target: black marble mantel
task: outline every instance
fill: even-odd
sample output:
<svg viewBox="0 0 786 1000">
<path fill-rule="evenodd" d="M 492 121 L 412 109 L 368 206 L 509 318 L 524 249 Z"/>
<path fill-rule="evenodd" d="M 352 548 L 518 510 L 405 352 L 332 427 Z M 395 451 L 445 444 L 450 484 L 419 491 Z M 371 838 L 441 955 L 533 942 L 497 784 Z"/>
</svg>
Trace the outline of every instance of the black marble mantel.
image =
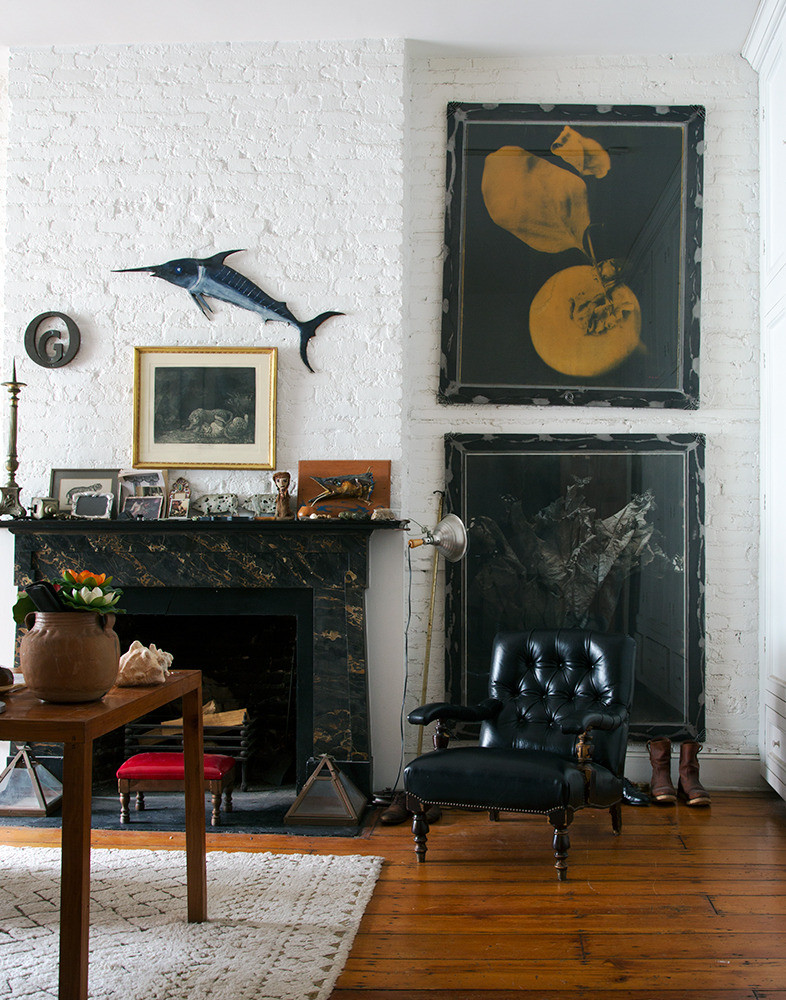
<svg viewBox="0 0 786 1000">
<path fill-rule="evenodd" d="M 233 591 L 246 613 L 298 614 L 298 642 L 311 645 L 298 653 L 298 786 L 308 777 L 308 759 L 326 753 L 349 766 L 354 781 L 368 794 L 373 786 L 368 697 L 364 592 L 368 585 L 368 544 L 372 530 L 401 530 L 403 522 L 147 521 L 54 520 L 1 522 L 15 535 L 14 582 L 19 588 L 37 580 L 59 576 L 65 568 L 88 569 L 111 575 L 124 592 L 123 604 L 129 612 L 141 608 L 149 597 L 166 598 L 161 589 L 182 593 L 205 594 Z M 289 594 L 294 598 L 292 610 L 286 610 Z"/>
</svg>

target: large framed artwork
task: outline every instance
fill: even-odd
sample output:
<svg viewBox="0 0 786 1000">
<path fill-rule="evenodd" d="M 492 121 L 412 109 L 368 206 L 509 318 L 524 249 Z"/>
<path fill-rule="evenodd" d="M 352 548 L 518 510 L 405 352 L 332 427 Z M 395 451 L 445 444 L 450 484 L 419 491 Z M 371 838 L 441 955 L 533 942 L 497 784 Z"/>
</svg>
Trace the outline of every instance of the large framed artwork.
<svg viewBox="0 0 786 1000">
<path fill-rule="evenodd" d="M 454 103 L 448 106 L 447 175 L 440 400 L 446 403 L 575 404 L 696 408 L 699 402 L 699 354 L 702 167 L 704 108 L 696 106 L 646 107 L 563 105 L 489 105 Z"/>
<path fill-rule="evenodd" d="M 183 348 L 135 347 L 133 466 L 137 468 L 192 468 L 273 469 L 275 464 L 277 348 Z"/>
<path fill-rule="evenodd" d="M 448 507 L 469 526 L 469 550 L 463 562 L 447 564 L 446 651 L 447 684 L 451 700 L 477 702 L 486 697 L 490 650 L 497 630 L 549 627 L 582 627 L 631 634 L 637 641 L 636 685 L 630 738 L 644 740 L 659 735 L 677 739 L 704 739 L 704 441 L 702 435 L 486 435 L 452 434 L 445 437 Z"/>
</svg>

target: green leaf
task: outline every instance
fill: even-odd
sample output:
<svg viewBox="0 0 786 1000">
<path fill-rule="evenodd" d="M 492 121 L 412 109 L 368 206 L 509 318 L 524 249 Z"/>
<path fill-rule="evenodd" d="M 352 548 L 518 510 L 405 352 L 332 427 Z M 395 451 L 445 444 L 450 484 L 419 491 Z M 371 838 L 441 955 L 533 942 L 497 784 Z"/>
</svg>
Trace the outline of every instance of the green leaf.
<svg viewBox="0 0 786 1000">
<path fill-rule="evenodd" d="M 22 592 L 19 596 L 17 601 L 13 607 L 13 617 L 15 622 L 20 625 L 24 625 L 26 615 L 36 610 L 35 606 L 32 600 L 26 593 Z"/>
</svg>

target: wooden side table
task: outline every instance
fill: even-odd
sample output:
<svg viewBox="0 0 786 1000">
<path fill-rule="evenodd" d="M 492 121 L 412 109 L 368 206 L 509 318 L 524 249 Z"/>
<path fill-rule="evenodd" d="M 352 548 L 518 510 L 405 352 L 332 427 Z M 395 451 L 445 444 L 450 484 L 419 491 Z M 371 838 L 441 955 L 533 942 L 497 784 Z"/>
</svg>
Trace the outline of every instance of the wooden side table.
<svg viewBox="0 0 786 1000">
<path fill-rule="evenodd" d="M 206 839 L 203 782 L 203 749 L 201 672 L 196 670 L 173 671 L 162 685 L 147 687 L 112 688 L 100 702 L 63 705 L 43 703 L 25 689 L 6 696 L 6 711 L 0 715 L 0 740 L 59 742 L 64 743 L 61 869 L 59 1000 L 87 1000 L 88 966 L 92 774 L 93 740 L 178 698 L 183 698 L 183 742 L 185 770 L 186 852 L 187 884 L 187 921 L 198 922 L 206 920 Z"/>
</svg>

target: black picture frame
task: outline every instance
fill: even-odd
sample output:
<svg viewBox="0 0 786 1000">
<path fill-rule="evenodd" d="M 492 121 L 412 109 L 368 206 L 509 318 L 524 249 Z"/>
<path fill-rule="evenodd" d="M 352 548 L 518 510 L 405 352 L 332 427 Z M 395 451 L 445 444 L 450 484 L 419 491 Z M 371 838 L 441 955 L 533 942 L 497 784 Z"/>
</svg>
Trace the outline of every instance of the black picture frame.
<svg viewBox="0 0 786 1000">
<path fill-rule="evenodd" d="M 674 739 L 705 739 L 704 677 L 704 439 L 701 434 L 554 435 L 450 434 L 445 437 L 446 506 L 468 525 L 469 549 L 464 560 L 446 566 L 446 683 L 450 700 L 473 703 L 486 697 L 491 640 L 498 630 L 577 626 L 634 635 L 637 642 L 637 679 L 630 733 L 632 741 L 664 736 Z"/>
<path fill-rule="evenodd" d="M 669 107 L 450 103 L 447 110 L 446 214 L 439 400 L 444 403 L 479 403 L 698 408 L 699 374 L 704 108 L 694 105 Z"/>
</svg>

